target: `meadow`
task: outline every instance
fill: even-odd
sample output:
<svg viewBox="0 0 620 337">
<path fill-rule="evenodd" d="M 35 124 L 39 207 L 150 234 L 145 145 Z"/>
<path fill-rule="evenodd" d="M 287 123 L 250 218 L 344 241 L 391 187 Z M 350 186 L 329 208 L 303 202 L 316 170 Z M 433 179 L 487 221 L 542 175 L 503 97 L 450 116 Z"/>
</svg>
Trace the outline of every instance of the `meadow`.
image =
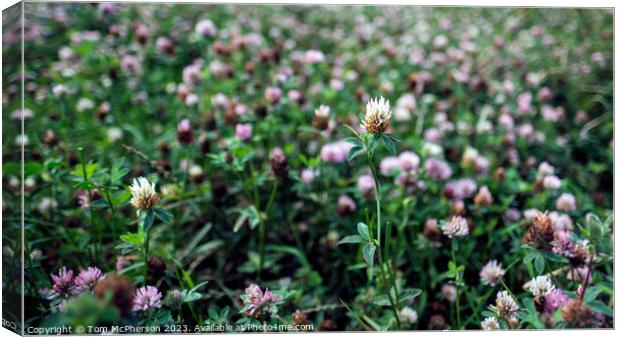
<svg viewBox="0 0 620 337">
<path fill-rule="evenodd" d="M 94 3 L 26 3 L 23 37 L 14 8 L 3 11 L 2 180 L 3 318 L 19 322 L 20 296 L 24 296 L 25 329 L 72 327 L 72 332 L 101 333 L 120 326 L 131 332 L 262 331 L 311 331 L 613 328 L 613 9 L 447 8 L 392 6 L 311 6 Z M 24 65 L 20 65 L 22 36 L 24 41 Z"/>
</svg>

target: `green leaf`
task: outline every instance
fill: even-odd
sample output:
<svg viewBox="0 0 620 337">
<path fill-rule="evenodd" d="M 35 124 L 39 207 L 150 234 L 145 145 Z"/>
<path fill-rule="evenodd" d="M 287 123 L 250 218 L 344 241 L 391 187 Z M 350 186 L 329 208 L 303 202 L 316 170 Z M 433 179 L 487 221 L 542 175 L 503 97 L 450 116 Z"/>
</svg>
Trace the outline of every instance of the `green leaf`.
<svg viewBox="0 0 620 337">
<path fill-rule="evenodd" d="M 373 244 L 368 243 L 364 246 L 363 251 L 363 256 L 367 264 L 371 267 L 373 266 L 374 262 L 374 255 L 376 250 L 376 246 Z"/>
<path fill-rule="evenodd" d="M 530 252 L 523 258 L 523 262 L 526 264 L 532 262 L 537 255 L 535 252 Z"/>
<path fill-rule="evenodd" d="M 594 301 L 599 294 L 600 294 L 602 290 L 599 288 L 595 286 L 594 286 L 587 288 L 586 292 L 584 295 L 584 302 L 587 303 Z"/>
<path fill-rule="evenodd" d="M 588 304 L 594 311 L 599 312 L 607 316 L 612 317 L 613 317 L 614 313 L 612 309 L 608 307 L 605 303 L 599 300 L 595 300 L 588 303 Z"/>
<path fill-rule="evenodd" d="M 396 148 L 394 143 L 390 138 L 383 136 L 385 137 L 381 137 L 383 142 L 383 143 L 390 154 L 395 155 L 396 153 Z"/>
<path fill-rule="evenodd" d="M 143 230 L 146 231 L 151 227 L 154 222 L 155 216 L 155 212 L 152 210 L 147 210 L 143 220 Z"/>
<path fill-rule="evenodd" d="M 399 302 L 411 301 L 423 293 L 421 289 L 413 288 L 408 288 L 403 290 L 402 290 L 399 295 Z"/>
<path fill-rule="evenodd" d="M 29 162 L 24 165 L 24 176 L 26 177 L 39 174 L 44 170 L 44 166 L 42 164 L 34 162 Z"/>
<path fill-rule="evenodd" d="M 157 218 L 166 224 L 171 224 L 173 220 L 173 214 L 168 211 L 162 208 L 157 208 L 153 211 L 156 218 Z"/>
<path fill-rule="evenodd" d="M 383 135 L 388 138 L 392 141 L 396 143 L 400 143 L 401 141 L 402 140 L 398 137 L 392 134 L 386 133 Z"/>
<path fill-rule="evenodd" d="M 352 160 L 359 155 L 364 152 L 362 147 L 360 146 L 353 146 L 349 151 L 347 156 L 347 160 L 350 161 Z"/>
<path fill-rule="evenodd" d="M 338 244 L 357 243 L 367 242 L 361 236 L 357 235 L 351 235 L 343 238 Z"/>
<path fill-rule="evenodd" d="M 346 140 L 345 141 L 355 146 L 357 146 L 362 147 L 363 145 L 360 139 L 356 137 L 348 137 L 344 139 Z"/>
<path fill-rule="evenodd" d="M 545 267 L 545 260 L 543 256 L 539 254 L 540 255 L 537 255 L 534 261 L 534 264 L 536 272 L 540 275 L 543 274 Z"/>
<path fill-rule="evenodd" d="M 376 296 L 371 300 L 372 304 L 379 306 L 384 306 L 388 307 L 391 306 L 390 300 L 389 299 L 387 295 L 379 295 L 377 296 Z"/>
<path fill-rule="evenodd" d="M 134 245 L 139 245 L 143 244 L 144 240 L 144 236 L 142 232 L 137 232 L 139 233 L 127 233 L 120 236 L 120 239 L 124 242 Z"/>
<path fill-rule="evenodd" d="M 370 238 L 369 231 L 367 225 L 361 222 L 357 224 L 357 228 L 358 232 L 362 238 L 366 241 L 370 242 Z"/>
</svg>

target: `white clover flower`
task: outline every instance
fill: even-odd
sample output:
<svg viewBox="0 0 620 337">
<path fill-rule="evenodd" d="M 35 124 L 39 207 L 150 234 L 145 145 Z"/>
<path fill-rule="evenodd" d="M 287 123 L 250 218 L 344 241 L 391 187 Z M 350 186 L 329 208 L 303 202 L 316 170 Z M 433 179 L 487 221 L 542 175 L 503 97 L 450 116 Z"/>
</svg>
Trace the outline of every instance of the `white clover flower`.
<svg viewBox="0 0 620 337">
<path fill-rule="evenodd" d="M 115 142 L 119 140 L 123 137 L 123 130 L 117 127 L 110 127 L 112 128 L 108 129 L 107 134 L 108 140 L 111 142 Z"/>
<path fill-rule="evenodd" d="M 450 238 L 457 237 L 461 237 L 465 236 L 469 234 L 469 229 L 468 224 L 466 219 L 460 216 L 453 216 L 442 228 L 443 234 L 448 236 Z"/>
<path fill-rule="evenodd" d="M 390 124 L 391 112 L 390 105 L 389 101 L 381 97 L 372 99 L 367 103 L 365 116 L 363 122 L 361 126 L 366 132 L 373 133 L 381 133 L 387 130 Z"/>
<path fill-rule="evenodd" d="M 496 312 L 499 317 L 506 320 L 513 318 L 516 314 L 519 307 L 512 297 L 508 293 L 507 291 L 502 291 L 497 294 L 496 299 L 496 305 L 491 305 L 490 309 Z"/>
<path fill-rule="evenodd" d="M 457 297 L 457 289 L 454 285 L 450 284 L 444 284 L 441 289 L 441 291 L 444 297 L 450 302 L 455 302 Z"/>
<path fill-rule="evenodd" d="M 495 317 L 487 317 L 481 322 L 481 326 L 483 330 L 496 330 L 500 328 L 499 325 L 499 323 Z"/>
<path fill-rule="evenodd" d="M 314 114 L 317 116 L 324 117 L 328 117 L 330 112 L 330 107 L 325 105 L 320 105 L 316 110 L 315 108 Z"/>
<path fill-rule="evenodd" d="M 530 281 L 529 287 L 529 291 L 535 296 L 544 296 L 546 295 L 555 289 L 555 287 L 551 281 L 548 276 L 538 276 Z"/>
<path fill-rule="evenodd" d="M 132 194 L 132 198 L 130 201 L 131 205 L 138 210 L 154 208 L 157 204 L 159 197 L 155 189 L 155 183 L 151 183 L 144 177 L 138 177 L 140 178 L 134 179 L 133 184 L 129 187 Z"/>
<path fill-rule="evenodd" d="M 493 286 L 500 282 L 501 278 L 502 278 L 506 271 L 502 268 L 502 264 L 497 262 L 496 260 L 491 260 L 485 265 L 479 273 L 481 281 L 484 285 L 489 285 Z"/>
<path fill-rule="evenodd" d="M 418 313 L 413 309 L 409 307 L 403 307 L 400 311 L 399 313 L 399 317 L 401 321 L 412 324 L 418 321 Z"/>
</svg>

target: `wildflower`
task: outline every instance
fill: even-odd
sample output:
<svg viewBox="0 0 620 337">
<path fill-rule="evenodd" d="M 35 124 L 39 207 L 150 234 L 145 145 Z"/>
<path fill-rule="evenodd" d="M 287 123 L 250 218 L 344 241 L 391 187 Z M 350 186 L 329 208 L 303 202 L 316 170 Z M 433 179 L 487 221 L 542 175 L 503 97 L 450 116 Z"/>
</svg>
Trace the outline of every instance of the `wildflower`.
<svg viewBox="0 0 620 337">
<path fill-rule="evenodd" d="M 486 207 L 492 204 L 493 200 L 493 198 L 487 186 L 482 186 L 479 190 L 477 195 L 475 196 L 474 201 L 476 205 Z"/>
<path fill-rule="evenodd" d="M 423 233 L 426 238 L 431 241 L 439 241 L 441 237 L 441 231 L 439 227 L 437 219 L 432 218 L 428 218 L 425 222 L 423 230 Z"/>
<path fill-rule="evenodd" d="M 562 289 L 554 289 L 548 293 L 545 297 L 545 310 L 550 313 L 554 313 L 557 310 L 563 308 L 567 305 L 570 300 L 570 298 L 566 295 Z"/>
<path fill-rule="evenodd" d="M 502 264 L 495 260 L 491 260 L 483 267 L 479 274 L 481 281 L 485 285 L 489 285 L 494 286 L 500 282 L 502 278 L 506 271 L 502 268 Z"/>
<path fill-rule="evenodd" d="M 356 210 L 356 205 L 354 201 L 349 197 L 345 195 L 341 195 L 338 199 L 338 212 L 341 216 L 345 216 L 351 213 Z"/>
<path fill-rule="evenodd" d="M 161 300 L 162 296 L 158 289 L 152 286 L 147 285 L 136 290 L 135 295 L 133 299 L 133 311 L 149 311 L 155 308 L 161 308 Z"/>
<path fill-rule="evenodd" d="M 319 130 L 324 130 L 328 129 L 329 125 L 329 121 L 330 107 L 325 105 L 320 105 L 319 108 L 315 109 L 314 114 L 312 121 L 312 126 Z"/>
<path fill-rule="evenodd" d="M 564 320 L 569 324 L 577 328 L 589 328 L 594 327 L 595 323 L 595 319 L 594 314 L 591 308 L 587 305 L 579 300 L 570 300 L 567 304 L 563 309 L 561 315 Z"/>
<path fill-rule="evenodd" d="M 425 163 L 425 170 L 428 175 L 433 179 L 437 181 L 444 180 L 451 176 L 452 172 L 449 166 L 446 162 L 436 158 L 432 157 L 427 159 Z"/>
<path fill-rule="evenodd" d="M 384 175 L 388 175 L 400 167 L 400 161 L 398 157 L 392 156 L 388 156 L 381 160 L 379 167 L 380 172 Z"/>
<path fill-rule="evenodd" d="M 390 125 L 391 111 L 389 102 L 382 97 L 378 98 L 372 99 L 367 103 L 364 119 L 361 125 L 363 129 L 367 132 L 376 134 L 385 132 Z"/>
<path fill-rule="evenodd" d="M 244 141 L 250 139 L 252 136 L 252 125 L 250 124 L 237 124 L 235 128 L 235 136 L 240 140 Z"/>
<path fill-rule="evenodd" d="M 155 190 L 155 183 L 151 183 L 144 177 L 140 177 L 133 180 L 133 184 L 129 187 L 132 194 L 132 197 L 130 201 L 131 205 L 138 210 L 145 210 L 155 208 L 158 202 L 159 197 Z"/>
<path fill-rule="evenodd" d="M 455 286 L 451 284 L 444 284 L 441 289 L 441 292 L 446 299 L 450 302 L 455 302 L 457 297 L 457 290 Z"/>
<path fill-rule="evenodd" d="M 460 216 L 453 216 L 442 228 L 443 234 L 448 236 L 450 238 L 457 237 L 461 237 L 465 236 L 469 234 L 469 229 L 468 224 L 466 219 Z"/>
<path fill-rule="evenodd" d="M 119 140 L 123 137 L 123 133 L 122 129 L 116 127 L 112 127 L 107 131 L 107 135 L 109 142 L 115 142 Z"/>
<path fill-rule="evenodd" d="M 438 314 L 435 314 L 430 317 L 429 322 L 429 329 L 434 330 L 442 330 L 446 328 L 447 327 L 447 323 L 445 319 L 442 315 Z"/>
<path fill-rule="evenodd" d="M 411 324 L 417 322 L 418 318 L 418 313 L 413 309 L 409 307 L 404 307 L 400 310 L 399 315 L 399 317 L 401 321 Z"/>
<path fill-rule="evenodd" d="M 123 316 L 125 317 L 129 315 L 134 296 L 134 291 L 135 289 L 133 284 L 129 278 L 125 276 L 116 274 L 108 275 L 98 281 L 94 288 L 94 293 L 99 299 L 103 299 L 112 294 L 112 302 Z"/>
<path fill-rule="evenodd" d="M 305 51 L 304 60 L 305 64 L 314 64 L 323 62 L 325 59 L 325 57 L 322 51 L 312 49 Z"/>
<path fill-rule="evenodd" d="M 567 193 L 564 193 L 557 199 L 556 204 L 556 208 L 561 211 L 569 212 L 577 210 L 576 209 L 576 201 L 575 197 L 571 194 Z"/>
<path fill-rule="evenodd" d="M 587 276 L 588 278 L 586 282 L 589 283 L 592 281 L 592 277 L 591 273 L 588 277 L 588 267 L 586 266 L 582 266 L 580 267 L 572 268 L 567 272 L 566 277 L 568 279 L 579 283 L 583 283 L 586 279 Z"/>
<path fill-rule="evenodd" d="M 164 299 L 163 303 L 167 306 L 174 308 L 176 308 L 180 307 L 183 302 L 183 296 L 181 292 L 177 289 L 172 289 L 167 292 L 164 298 Z"/>
<path fill-rule="evenodd" d="M 156 39 L 155 46 L 156 50 L 161 53 L 164 53 L 169 55 L 174 53 L 174 42 L 168 38 L 164 37 L 159 37 Z"/>
<path fill-rule="evenodd" d="M 496 330 L 500 328 L 499 325 L 499 323 L 495 317 L 487 317 L 481 322 L 481 326 L 483 330 Z"/>
<path fill-rule="evenodd" d="M 50 210 L 55 209 L 58 207 L 58 202 L 54 199 L 47 197 L 43 197 L 37 206 L 37 211 L 41 214 L 47 214 Z"/>
<path fill-rule="evenodd" d="M 73 294 L 79 294 L 93 289 L 98 281 L 103 277 L 102 273 L 100 269 L 95 267 L 90 267 L 85 270 L 81 271 L 75 279 L 74 282 L 75 286 L 73 290 Z"/>
<path fill-rule="evenodd" d="M 318 171 L 314 170 L 310 168 L 306 168 L 301 171 L 301 176 L 300 174 L 301 181 L 305 183 L 306 184 L 311 184 L 318 175 Z"/>
<path fill-rule="evenodd" d="M 217 32 L 217 28 L 216 27 L 212 21 L 207 19 L 205 19 L 198 22 L 195 27 L 195 32 L 204 37 L 211 37 L 215 36 Z"/>
<path fill-rule="evenodd" d="M 275 104 L 279 102 L 281 98 L 282 94 L 282 92 L 280 88 L 271 86 L 273 87 L 268 87 L 265 92 L 265 97 L 267 101 L 273 104 Z"/>
<path fill-rule="evenodd" d="M 74 272 L 70 269 L 65 268 L 67 267 L 62 267 L 55 276 L 53 273 L 51 276 L 53 283 L 52 289 L 53 297 L 68 297 L 73 292 L 74 284 Z"/>
<path fill-rule="evenodd" d="M 545 296 L 555 289 L 555 287 L 551 281 L 548 276 L 538 276 L 530 281 L 529 290 L 534 296 Z"/>
<path fill-rule="evenodd" d="M 529 229 L 525 237 L 525 242 L 533 246 L 538 249 L 548 249 L 555 237 L 553 225 L 549 216 L 545 213 L 537 212 Z"/>
<path fill-rule="evenodd" d="M 508 293 L 507 291 L 500 291 L 496 296 L 496 304 L 490 306 L 490 309 L 496 312 L 496 313 L 501 319 L 508 320 L 516 316 L 517 312 L 519 308 L 517 304 L 514 300 Z"/>
<path fill-rule="evenodd" d="M 306 325 L 310 324 L 310 322 L 307 318 L 307 314 L 298 310 L 296 312 L 292 314 L 292 316 L 293 324 L 298 326 L 302 325 Z"/>
<path fill-rule="evenodd" d="M 193 133 L 190 122 L 187 118 L 186 118 L 180 121 L 177 127 L 177 138 L 180 144 L 183 145 L 187 145 L 192 143 L 193 139 Z"/>
<path fill-rule="evenodd" d="M 82 112 L 86 110 L 88 110 L 94 108 L 94 102 L 88 98 L 82 97 L 77 101 L 76 108 L 75 108 L 78 112 Z"/>
<path fill-rule="evenodd" d="M 409 151 L 405 151 L 400 154 L 398 158 L 400 165 L 401 169 L 405 170 L 406 171 L 414 171 L 418 168 L 420 161 L 418 155 L 413 152 Z"/>
<path fill-rule="evenodd" d="M 565 231 L 557 231 L 555 235 L 555 239 L 552 243 L 552 251 L 557 254 L 565 256 L 571 258 L 575 256 L 575 244 L 573 241 L 570 233 Z"/>
<path fill-rule="evenodd" d="M 273 174 L 277 177 L 281 179 L 285 179 L 288 177 L 289 165 L 283 151 L 279 148 L 274 148 L 270 153 L 269 157 L 269 161 L 271 168 Z"/>
<path fill-rule="evenodd" d="M 373 176 L 369 174 L 364 174 L 358 178 L 357 185 L 357 186 L 361 193 L 364 197 L 369 197 L 374 193 L 375 183 Z"/>
<path fill-rule="evenodd" d="M 346 161 L 349 150 L 351 149 L 353 145 L 345 141 L 337 141 L 339 142 L 330 143 L 323 145 L 320 152 L 321 160 L 332 163 L 341 163 Z"/>
<path fill-rule="evenodd" d="M 280 300 L 280 297 L 274 294 L 267 289 L 263 292 L 258 285 L 252 284 L 245 289 L 245 293 L 242 297 L 243 302 L 245 310 L 244 313 L 249 316 L 254 317 L 258 317 L 262 316 L 263 312 L 268 306 L 277 302 Z"/>
</svg>

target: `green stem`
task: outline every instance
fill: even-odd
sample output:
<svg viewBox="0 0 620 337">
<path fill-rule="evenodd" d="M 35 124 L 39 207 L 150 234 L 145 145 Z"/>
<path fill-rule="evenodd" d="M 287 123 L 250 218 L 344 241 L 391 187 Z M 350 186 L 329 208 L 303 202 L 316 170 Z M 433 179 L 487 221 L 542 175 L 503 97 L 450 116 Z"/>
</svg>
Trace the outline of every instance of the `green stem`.
<svg viewBox="0 0 620 337">
<path fill-rule="evenodd" d="M 144 252 L 144 283 L 145 287 L 147 285 L 148 275 L 148 264 L 149 244 L 149 240 L 150 238 L 149 233 L 149 229 L 146 229 L 145 231 Z"/>
<path fill-rule="evenodd" d="M 378 257 L 380 266 L 379 266 L 381 278 L 387 293 L 387 296 L 391 304 L 398 329 L 400 330 L 400 322 L 397 304 L 398 304 L 398 290 L 395 283 L 388 256 L 387 247 L 386 248 L 386 258 L 387 262 L 385 265 L 391 278 L 391 282 L 394 289 L 396 300 L 393 299 L 390 290 L 390 286 L 385 275 L 383 253 L 382 254 L 381 231 L 381 201 L 380 184 L 375 166 L 373 165 L 372 154 L 367 152 L 368 165 L 370 167 L 375 185 L 375 194 L 377 218 L 377 245 Z"/>
<path fill-rule="evenodd" d="M 458 329 L 461 330 L 460 306 L 460 295 L 459 291 L 460 283 L 460 273 L 457 272 L 456 277 L 455 275 L 456 281 L 456 313 L 457 319 Z M 451 242 L 452 260 L 455 265 L 458 266 L 456 258 L 456 238 L 453 238 Z"/>
<path fill-rule="evenodd" d="M 265 219 L 262 219 L 259 224 L 259 263 L 257 275 L 258 280 L 260 280 L 262 271 L 264 264 L 265 243 L 266 227 L 265 229 L 269 211 L 273 203 L 278 186 L 278 182 L 277 178 L 272 186 L 272 189 L 269 197 L 268 202 L 265 208 Z"/>
</svg>

